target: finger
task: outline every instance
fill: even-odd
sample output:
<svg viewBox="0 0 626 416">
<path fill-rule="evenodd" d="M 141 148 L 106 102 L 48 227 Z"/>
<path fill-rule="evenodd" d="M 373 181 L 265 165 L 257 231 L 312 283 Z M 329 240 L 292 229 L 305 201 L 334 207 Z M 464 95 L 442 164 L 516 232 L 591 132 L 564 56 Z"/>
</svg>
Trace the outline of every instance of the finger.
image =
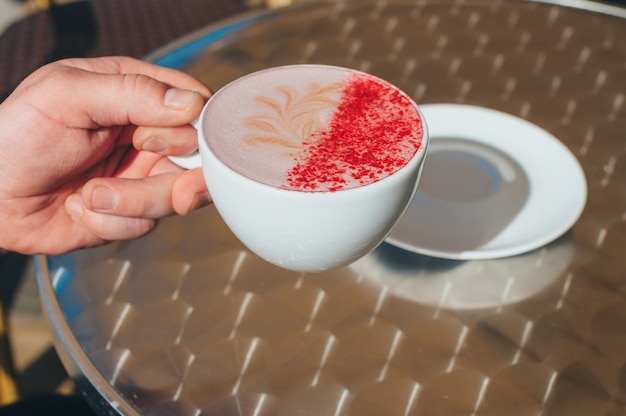
<svg viewBox="0 0 626 416">
<path fill-rule="evenodd" d="M 175 127 L 139 127 L 133 132 L 132 141 L 135 148 L 156 153 L 163 155 L 175 155 L 180 156 L 189 154 L 197 149 L 197 130 L 190 125 Z"/>
<path fill-rule="evenodd" d="M 93 210 L 97 201 L 102 212 L 114 212 L 118 215 L 135 216 L 149 215 L 153 218 L 169 215 L 175 212 L 181 215 L 185 215 L 197 209 L 210 204 L 211 200 L 201 168 L 184 170 L 167 158 L 148 152 L 138 152 L 134 159 L 134 163 L 118 170 L 115 178 L 102 177 L 93 179 L 83 187 L 83 194 L 86 201 L 91 197 L 93 205 L 85 204 Z M 96 201 L 92 193 L 94 188 L 103 185 L 113 190 L 117 190 L 114 198 Z M 95 196 L 99 198 L 108 194 L 105 192 Z M 103 204 L 112 199 L 116 204 Z M 142 207 L 147 205 L 152 207 L 151 211 Z M 113 205 L 116 211 L 108 211 Z M 168 198 L 172 205 L 167 204 Z M 155 200 L 162 203 L 154 203 Z"/>
<path fill-rule="evenodd" d="M 95 237 L 94 244 L 99 243 L 98 239 L 109 241 L 134 239 L 143 236 L 154 228 L 157 220 L 144 218 L 132 218 L 95 212 L 89 210 L 84 207 L 82 199 L 79 195 L 73 194 L 66 199 L 65 208 L 72 219 Z"/>
<path fill-rule="evenodd" d="M 175 211 L 181 215 L 185 215 L 195 210 L 210 204 L 211 198 L 204 179 L 201 168 L 186 170 L 178 179 L 175 183 L 172 192 L 172 204 Z"/>
<path fill-rule="evenodd" d="M 170 215 L 175 212 L 172 201 L 172 190 L 177 179 L 181 174 L 177 172 L 169 172 L 137 179 L 119 178 L 96 178 L 86 183 L 81 192 L 83 204 L 87 210 L 99 213 L 124 217 L 145 218 L 155 219 Z"/>
</svg>

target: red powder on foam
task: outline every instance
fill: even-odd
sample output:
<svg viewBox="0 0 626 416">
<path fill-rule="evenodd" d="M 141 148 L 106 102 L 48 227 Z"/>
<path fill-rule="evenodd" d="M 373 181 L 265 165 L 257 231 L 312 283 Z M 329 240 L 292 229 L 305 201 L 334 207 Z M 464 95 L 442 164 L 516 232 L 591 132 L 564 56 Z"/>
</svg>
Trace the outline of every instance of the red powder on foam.
<svg viewBox="0 0 626 416">
<path fill-rule="evenodd" d="M 313 134 L 310 141 L 303 144 L 303 151 L 296 164 L 287 174 L 286 189 L 306 191 L 335 191 L 372 183 L 389 176 L 408 163 L 421 146 L 423 131 L 421 118 L 410 99 L 394 87 L 371 77 L 360 75 L 354 75 L 343 90 L 339 105 L 331 118 L 327 129 Z"/>
</svg>

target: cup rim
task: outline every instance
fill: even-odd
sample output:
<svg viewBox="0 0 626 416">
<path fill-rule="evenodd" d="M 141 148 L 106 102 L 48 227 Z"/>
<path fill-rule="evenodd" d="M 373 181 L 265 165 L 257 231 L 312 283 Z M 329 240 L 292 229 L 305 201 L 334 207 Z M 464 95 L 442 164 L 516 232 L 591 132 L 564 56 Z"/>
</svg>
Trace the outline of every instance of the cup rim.
<svg viewBox="0 0 626 416">
<path fill-rule="evenodd" d="M 213 163 L 217 163 L 224 169 L 252 184 L 261 188 L 267 188 L 279 192 L 307 194 L 321 194 L 319 195 L 353 192 L 378 184 L 387 183 L 398 179 L 404 172 L 418 167 L 426 155 L 430 140 L 427 123 L 419 106 L 408 94 L 391 82 L 369 73 L 352 68 L 323 64 L 289 64 L 270 67 L 248 73 L 229 82 L 212 94 L 205 104 L 197 120 L 197 125 L 200 153 L 208 153 L 211 157 Z M 335 190 L 305 190 L 284 188 L 266 183 L 247 176 L 228 165 L 212 150 L 203 128 L 206 116 L 213 101 L 230 86 L 249 78 L 267 72 L 272 72 L 278 70 L 290 69 L 299 67 L 310 68 L 314 67 L 327 68 L 356 73 L 366 75 L 391 86 L 410 101 L 419 115 L 422 128 L 422 134 L 420 146 L 408 162 L 391 174 L 381 179 L 361 185 Z"/>
</svg>

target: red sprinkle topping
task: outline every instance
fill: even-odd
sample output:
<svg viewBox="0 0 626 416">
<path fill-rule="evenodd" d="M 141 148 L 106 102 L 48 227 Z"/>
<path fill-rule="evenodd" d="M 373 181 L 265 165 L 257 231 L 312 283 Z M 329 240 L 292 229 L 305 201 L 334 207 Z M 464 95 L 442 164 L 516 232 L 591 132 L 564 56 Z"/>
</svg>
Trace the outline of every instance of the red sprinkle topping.
<svg viewBox="0 0 626 416">
<path fill-rule="evenodd" d="M 343 90 L 339 105 L 331 118 L 328 129 L 312 134 L 311 141 L 303 143 L 303 153 L 297 159 L 297 163 L 287 174 L 287 182 L 284 188 L 305 191 L 336 191 L 375 182 L 392 174 L 407 164 L 421 146 L 423 133 L 421 118 L 410 99 L 394 87 L 375 78 L 362 75 L 354 75 Z"/>
</svg>

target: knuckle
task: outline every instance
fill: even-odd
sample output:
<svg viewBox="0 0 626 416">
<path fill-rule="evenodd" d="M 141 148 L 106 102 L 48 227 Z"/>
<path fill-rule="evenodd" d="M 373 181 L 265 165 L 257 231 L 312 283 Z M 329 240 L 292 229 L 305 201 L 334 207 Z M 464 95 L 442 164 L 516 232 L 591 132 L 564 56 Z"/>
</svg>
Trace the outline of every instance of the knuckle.
<svg viewBox="0 0 626 416">
<path fill-rule="evenodd" d="M 140 74 L 123 74 L 123 84 L 125 89 L 131 91 L 135 94 L 143 94 L 147 91 L 149 91 L 160 86 L 160 83 L 154 79 L 148 76 Z"/>
</svg>

